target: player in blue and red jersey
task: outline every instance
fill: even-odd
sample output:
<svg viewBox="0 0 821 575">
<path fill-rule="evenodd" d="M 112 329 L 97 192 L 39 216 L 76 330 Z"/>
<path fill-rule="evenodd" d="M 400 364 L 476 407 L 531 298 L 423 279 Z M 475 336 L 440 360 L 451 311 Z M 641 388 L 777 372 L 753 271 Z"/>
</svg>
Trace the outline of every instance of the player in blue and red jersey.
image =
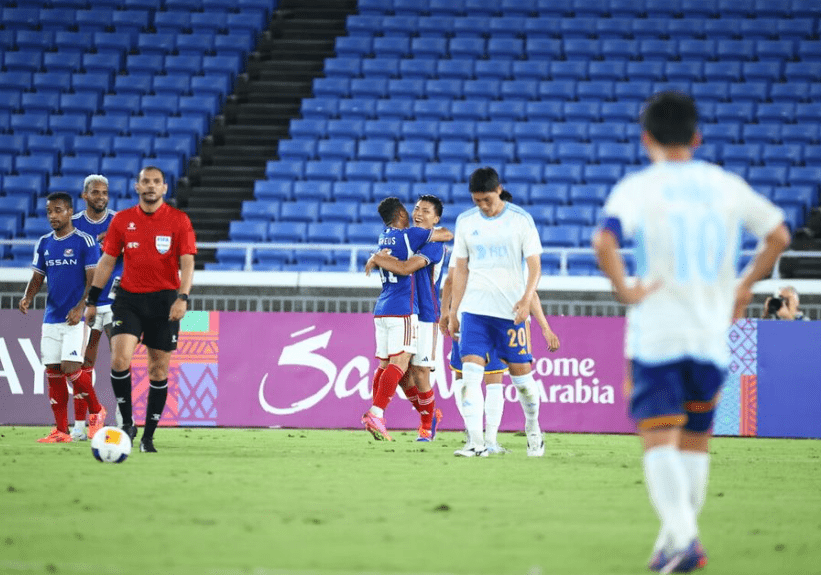
<svg viewBox="0 0 821 575">
<path fill-rule="evenodd" d="M 416 288 L 414 275 L 398 275 L 380 268 L 382 290 L 374 308 L 374 321 L 376 333 L 376 356 L 381 363 L 374 376 L 374 390 L 373 404 L 361 419 L 366 428 L 378 440 L 392 440 L 385 426 L 384 411 L 394 394 L 397 386 L 407 370 L 411 356 L 416 353 L 418 314 L 419 308 L 415 293 Z M 442 229 L 434 231 L 418 228 L 409 228 L 410 218 L 406 209 L 398 198 L 388 197 L 381 202 L 378 209 L 386 228 L 379 236 L 379 250 L 389 250 L 390 255 L 405 261 L 429 241 L 448 241 L 453 237 L 449 231 Z"/>
<path fill-rule="evenodd" d="M 108 208 L 109 198 L 108 179 L 101 175 L 93 174 L 85 177 L 82 196 L 86 204 L 86 209 L 73 215 L 72 221 L 75 228 L 92 236 L 101 245 L 105 237 L 110 223 L 116 212 Z M 103 294 L 99 300 L 98 311 L 94 324 L 89 326 L 90 332 L 86 347 L 82 369 L 91 373 L 96 362 L 99 343 L 104 330 L 110 342 L 112 319 L 111 305 L 113 301 L 114 282 L 119 280 L 122 274 L 122 258 L 118 258 L 112 277 L 103 289 Z M 74 403 L 75 415 L 75 425 L 71 432 L 74 441 L 86 439 L 85 425 L 86 405 L 83 397 L 75 391 Z M 121 419 L 117 411 L 118 420 Z"/>
<path fill-rule="evenodd" d="M 33 275 L 18 306 L 20 311 L 26 314 L 34 298 L 41 288 L 45 278 L 49 287 L 41 339 L 41 359 L 46 368 L 51 406 L 55 417 L 55 427 L 47 437 L 37 440 L 43 443 L 65 443 L 73 441 L 68 432 L 68 398 L 67 377 L 76 391 L 85 397 L 90 413 L 89 436 L 93 436 L 104 424 L 106 411 L 97 399 L 92 386 L 90 373 L 82 371 L 83 323 L 84 301 L 92 280 L 95 267 L 100 256 L 100 251 L 95 239 L 72 226 L 73 201 L 69 193 L 57 192 L 47 197 L 47 214 L 53 231 L 41 237 L 35 247 L 32 265 Z"/>
<path fill-rule="evenodd" d="M 421 417 L 417 440 L 425 442 L 435 439 L 436 428 L 441 420 L 441 411 L 436 409 L 434 393 L 430 381 L 430 373 L 435 367 L 435 356 L 440 310 L 440 286 L 446 250 L 441 242 L 428 242 L 410 258 L 403 261 L 383 252 L 374 254 L 368 266 L 379 266 L 382 270 L 405 276 L 413 274 L 416 285 L 416 295 L 418 307 L 418 326 L 417 349 L 410 361 L 410 368 L 400 383 L 404 393 Z M 433 229 L 439 222 L 443 212 L 443 204 L 437 196 L 423 194 L 418 200 L 412 212 L 414 224 L 420 228 Z"/>
</svg>

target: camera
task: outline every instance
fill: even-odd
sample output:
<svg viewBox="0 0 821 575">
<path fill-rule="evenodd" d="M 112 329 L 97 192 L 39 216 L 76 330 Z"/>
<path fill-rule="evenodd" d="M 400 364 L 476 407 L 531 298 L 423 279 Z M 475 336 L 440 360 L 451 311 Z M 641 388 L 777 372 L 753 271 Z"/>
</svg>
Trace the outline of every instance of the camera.
<svg viewBox="0 0 821 575">
<path fill-rule="evenodd" d="M 775 315 L 781 308 L 785 303 L 783 298 L 778 297 L 774 297 L 769 300 L 767 307 L 767 315 Z"/>
</svg>

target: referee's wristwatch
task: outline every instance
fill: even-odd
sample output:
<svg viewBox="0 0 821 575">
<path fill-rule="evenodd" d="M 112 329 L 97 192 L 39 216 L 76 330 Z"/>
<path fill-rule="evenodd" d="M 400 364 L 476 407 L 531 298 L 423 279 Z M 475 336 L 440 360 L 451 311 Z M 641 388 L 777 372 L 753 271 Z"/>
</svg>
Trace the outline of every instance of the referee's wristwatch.
<svg viewBox="0 0 821 575">
<path fill-rule="evenodd" d="M 187 294 L 178 294 L 177 297 L 177 299 L 187 302 L 189 299 L 189 295 Z"/>
</svg>

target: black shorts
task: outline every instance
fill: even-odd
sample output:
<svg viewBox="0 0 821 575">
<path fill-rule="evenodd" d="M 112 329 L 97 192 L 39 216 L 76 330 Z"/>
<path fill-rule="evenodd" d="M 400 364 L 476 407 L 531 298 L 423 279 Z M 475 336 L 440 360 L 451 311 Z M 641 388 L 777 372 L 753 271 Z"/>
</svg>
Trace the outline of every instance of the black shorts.
<svg viewBox="0 0 821 575">
<path fill-rule="evenodd" d="M 172 321 L 168 319 L 171 307 L 177 298 L 177 293 L 174 289 L 148 293 L 132 293 L 119 288 L 112 306 L 113 316 L 112 337 L 119 334 L 130 334 L 136 336 L 148 348 L 164 351 L 174 351 L 177 347 L 177 340 L 179 329 L 179 321 Z"/>
</svg>

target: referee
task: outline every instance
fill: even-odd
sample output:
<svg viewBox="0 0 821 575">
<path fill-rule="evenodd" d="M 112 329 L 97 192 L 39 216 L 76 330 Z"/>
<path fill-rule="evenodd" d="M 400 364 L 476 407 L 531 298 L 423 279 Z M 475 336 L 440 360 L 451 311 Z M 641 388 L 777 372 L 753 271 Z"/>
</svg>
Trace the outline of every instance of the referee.
<svg viewBox="0 0 821 575">
<path fill-rule="evenodd" d="M 133 441 L 138 433 L 132 417 L 131 379 L 130 364 L 137 345 L 141 340 L 148 350 L 148 370 L 150 385 L 147 403 L 145 428 L 140 442 L 140 452 L 156 452 L 153 442 L 153 436 L 165 406 L 168 388 L 168 375 L 171 352 L 176 349 L 180 319 L 186 314 L 188 297 L 192 284 L 196 248 L 194 231 L 187 215 L 163 202 L 168 188 L 163 171 L 153 166 L 146 166 L 140 172 L 134 187 L 140 199 L 138 205 L 116 213 L 110 224 L 86 303 L 86 322 L 92 326 L 97 312 L 96 305 L 111 274 L 118 256 L 123 253 L 124 265 L 122 277 L 113 305 L 113 325 L 111 343 L 111 382 L 122 418 L 122 427 Z"/>
</svg>

